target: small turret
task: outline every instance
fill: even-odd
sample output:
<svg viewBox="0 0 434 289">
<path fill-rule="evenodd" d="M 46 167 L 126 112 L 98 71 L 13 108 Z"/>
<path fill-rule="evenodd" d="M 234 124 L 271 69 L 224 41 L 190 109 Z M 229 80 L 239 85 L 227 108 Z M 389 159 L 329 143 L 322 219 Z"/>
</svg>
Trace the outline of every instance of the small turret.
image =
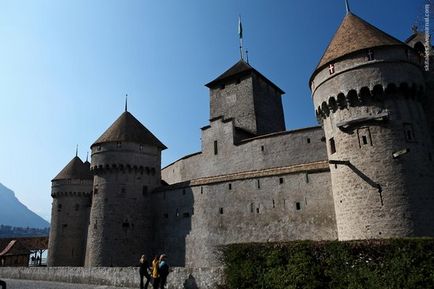
<svg viewBox="0 0 434 289">
<path fill-rule="evenodd" d="M 92 188 L 93 177 L 90 172 L 89 167 L 84 164 L 78 156 L 75 156 L 57 176 L 52 181 L 52 191 L 51 195 L 53 199 L 52 206 L 51 224 L 48 253 L 48 266 L 83 266 L 84 264 L 88 222 L 89 222 L 90 200 Z"/>
<path fill-rule="evenodd" d="M 152 233 L 150 193 L 161 184 L 161 151 L 166 148 L 163 144 L 130 113 L 125 111 L 103 134 L 91 147 L 91 171 L 95 174 L 94 182 L 91 213 L 86 256 L 86 266 L 134 266 L 137 262 L 137 254 L 146 253 L 150 254 L 152 246 Z"/>
</svg>

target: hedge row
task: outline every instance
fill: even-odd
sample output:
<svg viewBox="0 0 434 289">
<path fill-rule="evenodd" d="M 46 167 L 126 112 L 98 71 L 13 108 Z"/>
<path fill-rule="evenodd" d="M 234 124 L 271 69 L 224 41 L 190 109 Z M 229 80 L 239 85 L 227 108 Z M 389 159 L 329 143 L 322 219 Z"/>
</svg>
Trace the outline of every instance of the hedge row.
<svg viewBox="0 0 434 289">
<path fill-rule="evenodd" d="M 391 289 L 403 289 L 434 288 L 434 239 L 429 238 L 418 238 L 416 239 L 398 239 L 340 242 L 336 241 L 324 242 L 302 241 L 283 243 L 270 243 L 236 244 L 223 247 L 222 253 L 227 285 L 231 289 L 293 289 L 323 289 L 327 288 L 340 289 L 378 288 Z"/>
</svg>

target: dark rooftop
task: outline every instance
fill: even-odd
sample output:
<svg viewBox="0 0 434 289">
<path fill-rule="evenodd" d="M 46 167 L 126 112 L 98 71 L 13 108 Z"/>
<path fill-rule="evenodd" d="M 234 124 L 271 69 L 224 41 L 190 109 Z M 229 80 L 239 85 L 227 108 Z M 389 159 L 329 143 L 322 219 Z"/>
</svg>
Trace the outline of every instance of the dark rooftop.
<svg viewBox="0 0 434 289">
<path fill-rule="evenodd" d="M 75 156 L 60 172 L 52 181 L 56 180 L 71 179 L 89 180 L 93 179 L 93 175 L 92 175 L 88 166 L 84 164 L 78 156 Z"/>
<path fill-rule="evenodd" d="M 162 149 L 166 149 L 166 146 L 162 143 L 142 124 L 130 113 L 126 110 L 95 142 L 92 147 L 98 144 L 112 142 L 132 142 L 156 146 Z"/>
</svg>

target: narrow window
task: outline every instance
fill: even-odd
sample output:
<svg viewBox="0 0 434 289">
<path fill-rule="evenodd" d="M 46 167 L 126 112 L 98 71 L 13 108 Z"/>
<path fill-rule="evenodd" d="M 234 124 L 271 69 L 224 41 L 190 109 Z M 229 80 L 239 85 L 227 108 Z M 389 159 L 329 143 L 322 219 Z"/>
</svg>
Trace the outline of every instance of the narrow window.
<svg viewBox="0 0 434 289">
<path fill-rule="evenodd" d="M 284 182 L 284 178 L 280 177 L 282 178 L 279 178 L 279 184 L 283 184 Z"/>
<path fill-rule="evenodd" d="M 301 210 L 301 206 L 300 202 L 296 202 L 296 210 Z"/>
<path fill-rule="evenodd" d="M 124 229 L 128 229 L 130 225 L 128 221 L 124 221 L 122 225 L 122 226 Z"/>
<path fill-rule="evenodd" d="M 201 187 L 200 192 L 202 195 L 203 193 L 203 187 Z"/>
<path fill-rule="evenodd" d="M 272 203 L 272 207 L 275 208 L 275 200 L 273 198 Z"/>
<path fill-rule="evenodd" d="M 228 185 L 228 189 L 231 190 L 232 190 L 232 184 L 230 182 Z"/>
<path fill-rule="evenodd" d="M 306 183 L 309 183 L 309 175 L 307 172 L 305 175 L 305 179 Z"/>
<path fill-rule="evenodd" d="M 365 127 L 357 129 L 357 131 L 359 142 L 359 147 L 361 148 L 366 145 L 371 145 L 372 147 L 372 141 L 371 137 L 370 128 L 368 127 Z"/>
<path fill-rule="evenodd" d="M 62 208 L 62 204 L 58 204 L 57 209 L 58 212 L 61 212 Z"/>
<path fill-rule="evenodd" d="M 121 193 L 124 194 L 126 193 L 126 189 L 125 188 L 121 188 Z"/>
<path fill-rule="evenodd" d="M 335 68 L 334 64 L 330 64 L 329 67 L 329 74 L 331 75 L 335 73 Z"/>
<path fill-rule="evenodd" d="M 254 209 L 254 203 L 251 203 L 250 206 L 250 212 L 253 213 Z"/>
<path fill-rule="evenodd" d="M 310 144 L 311 143 L 311 139 L 309 138 L 307 138 L 307 143 Z"/>
<path fill-rule="evenodd" d="M 264 151 L 264 146 L 261 146 L 261 151 Z"/>
<path fill-rule="evenodd" d="M 330 138 L 329 140 L 330 152 L 332 154 L 334 154 L 336 151 L 335 143 L 334 138 Z"/>
<path fill-rule="evenodd" d="M 183 188 L 182 195 L 185 195 L 186 194 L 186 190 L 184 189 Z"/>
<path fill-rule="evenodd" d="M 101 146 L 97 146 L 97 151 L 100 151 L 101 150 Z"/>
<path fill-rule="evenodd" d="M 257 183 L 257 188 L 260 189 L 260 180 L 258 178 Z"/>
<path fill-rule="evenodd" d="M 259 215 L 260 209 L 258 208 L 256 208 L 256 213 L 258 213 Z"/>
<path fill-rule="evenodd" d="M 218 140 L 214 141 L 214 155 L 217 155 L 218 153 L 218 145 L 217 141 Z"/>
<path fill-rule="evenodd" d="M 375 59 L 374 51 L 370 49 L 367 54 L 368 61 L 371 61 Z"/>
<path fill-rule="evenodd" d="M 188 212 L 184 212 L 183 215 L 184 218 L 186 218 L 190 217 L 190 214 Z"/>
<path fill-rule="evenodd" d="M 143 196 L 147 195 L 148 191 L 148 187 L 147 186 L 143 186 L 142 189 L 142 194 Z"/>
<path fill-rule="evenodd" d="M 402 126 L 404 126 L 404 130 L 405 138 L 407 142 L 412 142 L 416 141 L 415 135 L 412 124 L 408 123 L 406 123 Z"/>
<path fill-rule="evenodd" d="M 220 208 L 219 211 L 220 214 L 223 214 L 223 208 Z"/>
<path fill-rule="evenodd" d="M 176 215 L 175 213 L 176 217 L 179 217 L 180 213 L 179 214 L 179 210 L 180 209 L 176 208 Z"/>
</svg>

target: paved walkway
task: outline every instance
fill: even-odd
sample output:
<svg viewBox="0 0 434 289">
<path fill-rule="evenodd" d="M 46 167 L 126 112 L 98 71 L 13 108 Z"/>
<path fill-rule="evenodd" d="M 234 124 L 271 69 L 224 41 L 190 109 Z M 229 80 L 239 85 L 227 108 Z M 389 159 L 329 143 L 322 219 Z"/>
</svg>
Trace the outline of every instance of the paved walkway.
<svg viewBox="0 0 434 289">
<path fill-rule="evenodd" d="M 64 283 L 55 282 L 41 281 L 27 280 L 7 279 L 3 279 L 7 284 L 7 289 L 120 289 L 118 288 L 127 289 L 133 289 L 131 288 L 121 287 L 101 286 L 95 285 Z M 152 286 L 148 287 L 152 289 Z"/>
</svg>

